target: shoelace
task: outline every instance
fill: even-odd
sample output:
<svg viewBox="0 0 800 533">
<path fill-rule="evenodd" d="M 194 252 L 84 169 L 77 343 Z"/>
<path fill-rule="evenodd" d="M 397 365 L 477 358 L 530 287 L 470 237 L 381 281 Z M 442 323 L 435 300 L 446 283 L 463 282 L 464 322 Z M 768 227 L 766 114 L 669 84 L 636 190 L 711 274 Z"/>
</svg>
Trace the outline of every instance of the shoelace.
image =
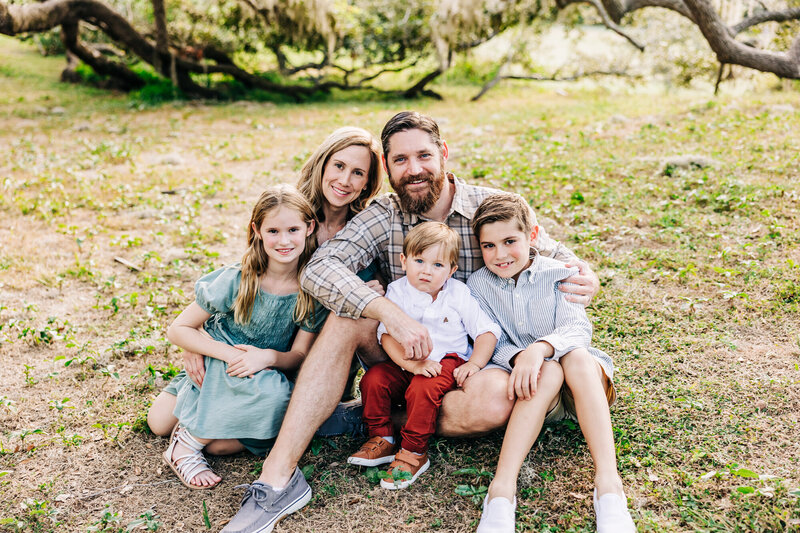
<svg viewBox="0 0 800 533">
<path fill-rule="evenodd" d="M 268 499 L 271 489 L 267 488 L 266 486 L 249 484 L 242 484 L 234 487 L 234 489 L 238 489 L 245 488 L 246 490 L 242 498 L 240 505 L 243 505 L 247 499 L 251 496 L 255 499 L 256 502 L 262 502 Z"/>
</svg>

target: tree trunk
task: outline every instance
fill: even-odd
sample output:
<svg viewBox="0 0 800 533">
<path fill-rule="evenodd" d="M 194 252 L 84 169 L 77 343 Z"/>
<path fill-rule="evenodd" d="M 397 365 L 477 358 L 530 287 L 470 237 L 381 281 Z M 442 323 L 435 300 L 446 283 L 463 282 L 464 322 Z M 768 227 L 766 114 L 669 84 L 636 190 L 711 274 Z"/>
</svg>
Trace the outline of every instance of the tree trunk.
<svg viewBox="0 0 800 533">
<path fill-rule="evenodd" d="M 154 23 L 156 43 L 156 52 L 153 56 L 153 64 L 157 72 L 162 72 L 162 62 L 161 58 L 169 54 L 168 41 L 168 37 L 166 21 L 166 14 L 164 0 L 152 0 L 154 19 Z"/>
</svg>

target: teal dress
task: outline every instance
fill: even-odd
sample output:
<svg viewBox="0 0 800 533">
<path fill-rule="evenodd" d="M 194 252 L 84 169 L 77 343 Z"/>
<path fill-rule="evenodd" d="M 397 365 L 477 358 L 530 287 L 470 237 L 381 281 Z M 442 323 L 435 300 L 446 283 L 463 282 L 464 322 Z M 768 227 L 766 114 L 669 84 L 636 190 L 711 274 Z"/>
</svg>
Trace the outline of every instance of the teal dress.
<svg viewBox="0 0 800 533">
<path fill-rule="evenodd" d="M 231 377 L 226 373 L 227 363 L 206 355 L 204 382 L 200 388 L 182 371 L 170 383 L 164 391 L 177 396 L 174 414 L 193 436 L 210 439 L 237 438 L 254 453 L 263 453 L 265 441 L 277 437 L 293 388 L 293 382 L 280 370 L 267 369 L 257 372 L 250 378 Z M 241 278 L 240 264 L 234 264 L 215 271 L 201 278 L 195 285 L 195 302 L 212 316 L 202 325 L 212 338 L 230 345 L 243 344 L 284 352 L 289 350 L 299 328 L 313 333 L 321 329 L 328 312 L 318 305 L 312 317 L 303 324 L 296 323 L 292 317 L 298 294 L 274 295 L 260 290 L 256 297 L 250 322 L 244 326 L 235 322 L 233 309 Z"/>
</svg>

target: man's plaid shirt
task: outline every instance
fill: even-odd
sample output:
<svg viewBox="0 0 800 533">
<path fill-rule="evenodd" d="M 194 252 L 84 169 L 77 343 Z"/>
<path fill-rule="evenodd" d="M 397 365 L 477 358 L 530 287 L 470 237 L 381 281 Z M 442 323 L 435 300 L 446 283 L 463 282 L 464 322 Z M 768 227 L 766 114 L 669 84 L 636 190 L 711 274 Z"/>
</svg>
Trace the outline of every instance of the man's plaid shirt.
<svg viewBox="0 0 800 533">
<path fill-rule="evenodd" d="M 379 295 L 369 288 L 355 273 L 365 268 L 377 259 L 380 273 L 388 283 L 404 276 L 399 259 L 406 234 L 417 224 L 427 220 L 423 216 L 402 212 L 396 193 L 390 193 L 380 197 L 351 219 L 343 229 L 319 248 L 306 266 L 301 279 L 302 287 L 327 308 L 342 317 L 359 318 L 367 305 Z M 479 245 L 471 230 L 471 219 L 480 204 L 486 197 L 502 192 L 496 189 L 470 185 L 448 173 L 448 179 L 455 184 L 455 192 L 450 212 L 445 222 L 461 236 L 458 267 L 453 277 L 463 282 L 475 271 L 484 265 Z M 570 250 L 548 236 L 544 229 L 540 227 L 536 247 L 541 255 L 565 261 L 577 259 Z"/>
</svg>

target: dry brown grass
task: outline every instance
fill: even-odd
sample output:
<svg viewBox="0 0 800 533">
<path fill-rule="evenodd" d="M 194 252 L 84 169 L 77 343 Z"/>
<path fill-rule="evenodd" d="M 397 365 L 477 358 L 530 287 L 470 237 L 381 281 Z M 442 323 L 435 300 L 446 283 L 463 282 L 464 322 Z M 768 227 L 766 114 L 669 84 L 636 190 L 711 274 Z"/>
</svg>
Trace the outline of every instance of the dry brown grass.
<svg viewBox="0 0 800 533">
<path fill-rule="evenodd" d="M 211 460 L 225 482 L 213 491 L 187 491 L 159 461 L 167 441 L 142 431 L 145 410 L 166 381 L 146 370 L 166 371 L 182 359 L 163 339 L 164 327 L 190 300 L 194 279 L 210 269 L 238 259 L 251 200 L 269 183 L 294 181 L 303 158 L 335 127 L 354 123 L 376 132 L 395 111 L 410 105 L 438 118 L 452 150 L 451 169 L 471 181 L 489 183 L 526 194 L 552 231 L 594 264 L 605 286 L 593 307 L 597 345 L 616 357 L 619 400 L 613 412 L 620 467 L 640 529 L 658 531 L 794 530 L 800 522 L 799 469 L 800 351 L 797 314 L 800 296 L 798 191 L 800 108 L 795 94 L 776 93 L 718 100 L 698 93 L 613 95 L 590 91 L 561 96 L 547 88 L 516 86 L 498 91 L 476 106 L 456 90 L 445 102 L 343 102 L 297 106 L 262 104 L 175 104 L 137 109 L 124 97 L 50 83 L 61 63 L 42 59 L 16 43 L 0 39 L 0 176 L 0 354 L 0 444 L 0 515 L 7 530 L 85 531 L 109 510 L 118 514 L 122 528 L 149 509 L 157 513 L 161 531 L 204 531 L 203 503 L 214 530 L 236 511 L 240 492 L 234 485 L 251 481 L 261 461 L 247 454 Z M 279 526 L 276 531 L 473 531 L 479 507 L 453 491 L 458 484 L 487 485 L 487 477 L 455 474 L 465 468 L 493 471 L 502 434 L 473 439 L 439 439 L 434 442 L 432 469 L 412 489 L 398 493 L 383 491 L 344 461 L 358 443 L 346 437 L 320 442 L 322 451 L 305 455 L 315 495 L 311 505 Z M 579 432 L 567 424 L 545 430 L 521 473 L 518 524 L 522 530 L 591 531 L 591 460 Z M 661 157 L 677 153 L 702 153 L 720 162 L 715 169 L 663 169 Z M 138 273 L 113 260 L 116 256 L 140 266 Z M 743 469 L 776 478 L 753 479 Z"/>
</svg>

